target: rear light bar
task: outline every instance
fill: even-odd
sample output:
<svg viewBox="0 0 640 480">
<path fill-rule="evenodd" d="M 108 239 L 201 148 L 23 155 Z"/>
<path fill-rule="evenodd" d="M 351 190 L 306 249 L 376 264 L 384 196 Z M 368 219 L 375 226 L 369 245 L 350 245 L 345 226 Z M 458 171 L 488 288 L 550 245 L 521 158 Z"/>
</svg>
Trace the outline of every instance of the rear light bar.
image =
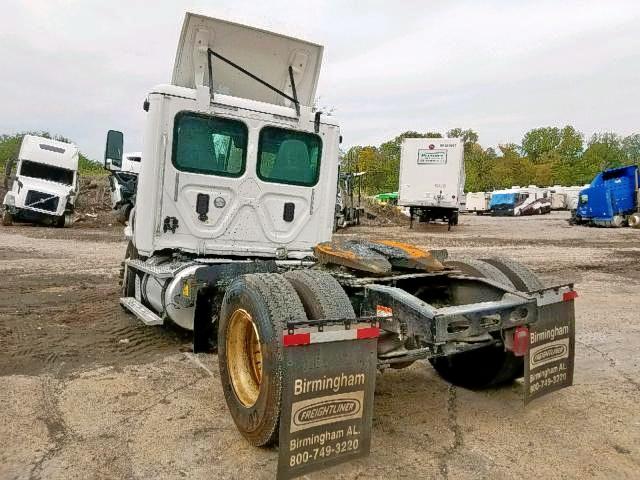
<svg viewBox="0 0 640 480">
<path fill-rule="evenodd" d="M 380 327 L 367 325 L 359 328 L 329 330 L 295 333 L 289 333 L 285 331 L 283 335 L 283 346 L 287 347 L 292 346 L 297 346 L 308 345 L 314 343 L 322 343 L 349 340 L 357 340 L 375 338 L 379 337 L 380 331 Z"/>
</svg>

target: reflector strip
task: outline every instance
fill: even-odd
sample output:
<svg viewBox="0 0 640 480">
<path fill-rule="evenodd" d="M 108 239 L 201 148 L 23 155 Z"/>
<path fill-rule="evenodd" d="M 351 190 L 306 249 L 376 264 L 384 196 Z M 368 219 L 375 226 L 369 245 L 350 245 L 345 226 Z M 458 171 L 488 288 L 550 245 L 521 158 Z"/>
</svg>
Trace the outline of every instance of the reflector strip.
<svg viewBox="0 0 640 480">
<path fill-rule="evenodd" d="M 323 343 L 348 340 L 352 340 L 378 338 L 380 330 L 378 327 L 361 327 L 363 328 L 329 330 L 289 334 L 284 332 L 283 339 L 283 343 L 284 347 L 291 346 L 307 345 L 313 343 Z"/>
<path fill-rule="evenodd" d="M 288 334 L 283 335 L 283 344 L 286 348 L 286 346 L 307 345 L 311 343 L 310 338 L 310 333 L 306 333 Z"/>
<path fill-rule="evenodd" d="M 559 290 L 548 290 L 541 293 L 537 298 L 537 305 L 542 306 L 569 301 L 575 299 L 578 295 L 576 291 L 568 289 L 570 287 L 566 287 Z"/>
<path fill-rule="evenodd" d="M 360 339 L 375 338 L 379 337 L 380 329 L 377 327 L 370 327 L 366 328 L 360 328 L 356 330 L 357 332 L 357 338 Z"/>
</svg>

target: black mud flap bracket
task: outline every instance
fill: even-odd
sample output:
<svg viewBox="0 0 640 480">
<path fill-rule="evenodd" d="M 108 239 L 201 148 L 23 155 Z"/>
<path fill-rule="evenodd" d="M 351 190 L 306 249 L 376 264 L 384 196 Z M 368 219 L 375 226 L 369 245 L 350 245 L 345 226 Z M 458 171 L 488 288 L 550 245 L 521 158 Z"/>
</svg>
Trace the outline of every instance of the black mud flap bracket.
<svg viewBox="0 0 640 480">
<path fill-rule="evenodd" d="M 221 302 L 225 288 L 237 277 L 245 274 L 258 273 L 272 273 L 277 272 L 277 264 L 273 261 L 227 261 L 220 263 L 204 264 L 196 270 L 194 276 L 194 298 L 195 304 L 193 338 L 193 353 L 217 351 L 217 338 L 216 327 L 217 315 L 215 306 Z"/>
<path fill-rule="evenodd" d="M 371 430 L 377 359 L 377 340 L 380 330 L 375 319 L 291 322 L 283 333 L 282 340 L 285 366 L 279 438 L 278 480 L 289 479 L 368 455 L 370 450 Z"/>
</svg>

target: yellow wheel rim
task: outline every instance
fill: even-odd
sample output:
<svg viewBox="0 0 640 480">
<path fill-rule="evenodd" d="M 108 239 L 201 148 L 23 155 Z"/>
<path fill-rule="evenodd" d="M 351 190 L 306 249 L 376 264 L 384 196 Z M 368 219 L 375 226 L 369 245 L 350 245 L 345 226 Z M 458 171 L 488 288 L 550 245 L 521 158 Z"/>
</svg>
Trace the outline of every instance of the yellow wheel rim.
<svg viewBox="0 0 640 480">
<path fill-rule="evenodd" d="M 262 354 L 259 334 L 251 316 L 245 309 L 237 309 L 232 314 L 227 328 L 226 347 L 226 361 L 233 389 L 239 401 L 246 407 L 252 407 L 256 402 L 259 394 L 262 377 Z"/>
</svg>

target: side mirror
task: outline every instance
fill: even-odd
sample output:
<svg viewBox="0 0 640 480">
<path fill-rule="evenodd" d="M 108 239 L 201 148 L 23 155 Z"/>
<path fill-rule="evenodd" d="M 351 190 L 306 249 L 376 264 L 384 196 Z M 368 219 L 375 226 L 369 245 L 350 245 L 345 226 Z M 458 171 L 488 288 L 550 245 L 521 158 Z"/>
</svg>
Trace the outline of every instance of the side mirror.
<svg viewBox="0 0 640 480">
<path fill-rule="evenodd" d="M 107 136 L 104 161 L 104 168 L 108 170 L 118 170 L 122 168 L 123 146 L 123 133 L 119 131 L 109 130 Z"/>
</svg>

